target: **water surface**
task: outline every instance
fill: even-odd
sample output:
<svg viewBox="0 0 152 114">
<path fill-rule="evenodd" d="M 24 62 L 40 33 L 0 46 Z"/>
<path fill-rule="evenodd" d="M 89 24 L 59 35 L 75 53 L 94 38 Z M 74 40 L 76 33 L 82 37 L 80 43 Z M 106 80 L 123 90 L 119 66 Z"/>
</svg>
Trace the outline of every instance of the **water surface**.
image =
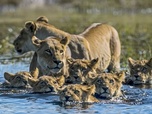
<svg viewBox="0 0 152 114">
<path fill-rule="evenodd" d="M 107 100 L 103 100 L 102 99 L 100 103 L 90 104 L 86 105 L 78 104 L 74 106 L 65 106 L 60 103 L 58 95 L 54 94 L 47 93 L 45 94 L 34 94 L 27 90 L 21 89 L 6 89 L 0 88 L 0 114 L 36 114 L 41 113 L 46 114 L 50 113 L 51 114 L 68 114 L 66 113 L 73 114 L 77 114 L 75 113 L 82 114 L 132 114 L 151 114 L 152 112 L 152 90 L 150 87 L 142 88 L 125 85 L 123 87 L 124 92 L 126 96 L 127 100 L 124 101 L 122 100 L 111 101 Z M 19 63 L 1 64 L 0 65 L 0 82 L 1 84 L 4 80 L 3 74 L 7 71 L 8 72 L 15 73 L 19 71 L 28 71 L 29 64 L 18 62 Z"/>
</svg>

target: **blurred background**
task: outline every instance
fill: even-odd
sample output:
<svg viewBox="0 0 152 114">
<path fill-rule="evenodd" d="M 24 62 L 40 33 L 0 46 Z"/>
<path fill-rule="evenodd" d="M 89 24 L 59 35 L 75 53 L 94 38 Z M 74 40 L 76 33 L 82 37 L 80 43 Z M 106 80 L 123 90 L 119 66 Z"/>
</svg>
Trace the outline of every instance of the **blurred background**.
<svg viewBox="0 0 152 114">
<path fill-rule="evenodd" d="M 82 32 L 86 27 L 90 26 L 93 22 L 107 23 L 115 27 L 119 34 L 122 46 L 122 50 L 121 63 L 122 67 L 127 67 L 127 57 L 131 57 L 134 59 L 150 59 L 152 56 L 152 1 L 150 0 L 1 0 L 0 3 L 0 58 L 5 57 L 12 57 L 17 55 L 12 44 L 14 40 L 19 33 L 19 31 L 23 28 L 26 21 L 34 21 L 40 16 L 45 16 L 49 18 L 49 23 L 60 29 L 73 34 L 78 34 Z"/>
</svg>

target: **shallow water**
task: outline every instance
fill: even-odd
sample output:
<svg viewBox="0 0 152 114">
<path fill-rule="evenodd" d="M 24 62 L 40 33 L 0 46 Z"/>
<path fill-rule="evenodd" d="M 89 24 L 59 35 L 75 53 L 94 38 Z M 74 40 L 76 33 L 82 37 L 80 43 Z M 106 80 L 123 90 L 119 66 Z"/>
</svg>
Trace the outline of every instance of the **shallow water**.
<svg viewBox="0 0 152 114">
<path fill-rule="evenodd" d="M 54 94 L 47 93 L 45 94 L 33 94 L 28 91 L 29 90 L 17 89 L 4 89 L 0 88 L 0 114 L 28 114 L 26 113 L 32 114 L 36 114 L 41 113 L 46 114 L 50 113 L 51 114 L 60 114 L 60 113 L 64 114 L 71 113 L 76 114 L 74 113 L 85 114 L 134 114 L 151 114 L 152 112 L 152 90 L 150 87 L 146 87 L 142 88 L 124 85 L 123 88 L 125 95 L 127 100 L 123 101 L 124 100 L 114 100 L 116 101 L 103 100 L 102 99 L 100 103 L 81 105 L 83 104 L 78 104 L 74 106 L 64 106 L 59 102 L 59 98 L 58 95 Z M 24 63 L 18 62 L 20 63 L 9 64 L 5 64 L 7 65 L 0 64 L 0 82 L 1 84 L 4 80 L 3 76 L 4 72 L 8 72 L 15 73 L 19 71 L 28 71 L 28 69 L 29 65 Z"/>
</svg>

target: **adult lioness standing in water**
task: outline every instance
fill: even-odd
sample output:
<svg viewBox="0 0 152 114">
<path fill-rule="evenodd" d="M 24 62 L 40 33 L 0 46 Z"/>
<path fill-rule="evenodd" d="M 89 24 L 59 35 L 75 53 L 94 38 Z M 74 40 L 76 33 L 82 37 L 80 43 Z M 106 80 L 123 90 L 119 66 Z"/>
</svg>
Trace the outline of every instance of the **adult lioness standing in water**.
<svg viewBox="0 0 152 114">
<path fill-rule="evenodd" d="M 45 17 L 39 17 L 36 22 L 30 21 L 26 22 L 25 26 L 21 31 L 19 35 L 14 42 L 15 49 L 16 49 L 18 53 L 22 54 L 31 50 L 35 51 L 38 49 L 32 44 L 37 42 L 39 40 L 33 40 L 34 36 L 36 36 L 36 38 L 43 39 L 47 38 L 48 36 L 52 36 L 60 38 L 69 37 L 71 39 L 68 45 L 70 49 L 71 53 L 71 57 L 78 59 L 83 59 L 81 58 L 88 59 L 99 58 L 99 68 L 102 70 L 108 69 L 109 73 L 111 71 L 119 71 L 120 67 L 120 62 L 121 46 L 118 33 L 112 26 L 106 24 L 96 23 L 93 24 L 89 27 L 83 32 L 81 34 L 75 35 L 68 33 L 56 28 L 48 23 L 48 19 Z"/>
</svg>

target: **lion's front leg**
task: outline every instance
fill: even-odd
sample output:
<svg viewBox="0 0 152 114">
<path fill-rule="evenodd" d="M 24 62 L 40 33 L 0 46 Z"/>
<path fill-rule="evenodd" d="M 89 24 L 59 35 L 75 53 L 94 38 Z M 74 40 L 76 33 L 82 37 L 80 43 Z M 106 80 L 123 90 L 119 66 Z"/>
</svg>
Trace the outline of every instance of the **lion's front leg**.
<svg viewBox="0 0 152 114">
<path fill-rule="evenodd" d="M 38 54 L 34 53 L 32 60 L 30 64 L 30 69 L 29 70 L 31 74 L 35 79 L 38 78 L 38 77 L 40 73 L 38 72 L 40 72 L 38 67 L 37 66 L 37 55 Z"/>
</svg>

